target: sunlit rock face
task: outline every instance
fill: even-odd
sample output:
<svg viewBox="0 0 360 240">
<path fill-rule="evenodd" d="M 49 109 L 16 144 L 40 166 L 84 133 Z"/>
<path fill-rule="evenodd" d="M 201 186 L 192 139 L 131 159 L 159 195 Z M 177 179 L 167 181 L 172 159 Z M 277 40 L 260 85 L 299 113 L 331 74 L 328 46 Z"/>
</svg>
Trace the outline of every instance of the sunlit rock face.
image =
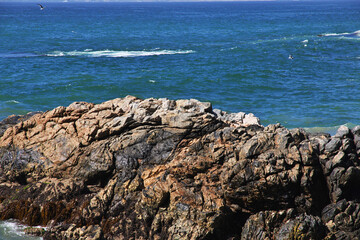
<svg viewBox="0 0 360 240">
<path fill-rule="evenodd" d="M 97 104 L 78 102 L 43 113 L 35 113 L 24 116 L 12 116 L 0 122 L 0 219 L 18 219 L 29 225 L 48 226 L 43 234 L 44 239 L 325 239 L 354 239 L 359 233 L 360 169 L 359 165 L 360 127 L 352 129 L 341 127 L 336 135 L 321 134 L 311 135 L 300 129 L 287 129 L 279 125 L 262 126 L 258 118 L 250 113 L 226 113 L 198 100 L 141 99 L 130 96 Z"/>
</svg>

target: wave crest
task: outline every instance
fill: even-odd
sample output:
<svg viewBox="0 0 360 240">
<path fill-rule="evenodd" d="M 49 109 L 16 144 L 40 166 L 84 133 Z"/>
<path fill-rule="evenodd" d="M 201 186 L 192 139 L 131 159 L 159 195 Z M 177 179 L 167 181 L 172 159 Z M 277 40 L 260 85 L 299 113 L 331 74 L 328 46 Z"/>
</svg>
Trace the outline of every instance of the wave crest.
<svg viewBox="0 0 360 240">
<path fill-rule="evenodd" d="M 94 51 L 90 49 L 87 49 L 83 51 L 72 51 L 66 52 L 60 51 L 56 51 L 46 54 L 46 56 L 54 57 L 73 56 L 95 57 L 112 57 L 116 58 L 123 57 L 123 58 L 130 57 L 136 57 L 153 56 L 164 55 L 185 54 L 194 53 L 194 51 L 190 50 L 168 50 L 138 51 L 120 51 L 108 50 Z"/>
<path fill-rule="evenodd" d="M 344 32 L 346 33 L 327 33 L 318 35 L 318 36 L 323 37 L 347 37 L 356 38 L 360 38 L 360 30 L 350 33 Z"/>
</svg>

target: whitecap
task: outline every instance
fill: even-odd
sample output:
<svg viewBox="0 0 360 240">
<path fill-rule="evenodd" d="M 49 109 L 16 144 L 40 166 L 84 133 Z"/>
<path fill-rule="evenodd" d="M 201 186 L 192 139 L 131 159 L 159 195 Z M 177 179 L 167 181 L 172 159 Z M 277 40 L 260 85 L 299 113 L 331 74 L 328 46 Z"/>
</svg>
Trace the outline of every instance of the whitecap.
<svg viewBox="0 0 360 240">
<path fill-rule="evenodd" d="M 302 41 L 302 43 L 306 43 L 310 42 L 306 39 Z"/>
<path fill-rule="evenodd" d="M 190 50 L 156 50 L 148 51 L 144 50 L 140 51 L 124 51 L 104 50 L 94 51 L 90 49 L 86 49 L 83 51 L 72 51 L 66 52 L 60 51 L 56 51 L 46 54 L 46 56 L 56 57 L 71 56 L 97 57 L 112 57 L 116 58 L 123 57 L 121 58 L 134 57 L 138 57 L 153 56 L 164 55 L 185 54 L 194 53 L 194 51 Z"/>
<path fill-rule="evenodd" d="M 47 56 L 54 57 L 65 56 L 65 53 L 60 51 L 54 51 L 54 52 L 47 54 L 44 55 Z"/>
<path fill-rule="evenodd" d="M 324 37 L 344 37 L 359 38 L 360 36 L 360 30 L 357 30 L 357 31 L 350 33 L 346 32 L 342 33 L 330 33 L 320 34 L 317 36 Z"/>
<path fill-rule="evenodd" d="M 334 36 L 341 36 L 345 34 L 350 34 L 348 33 L 327 33 L 318 35 L 319 36 L 329 37 Z"/>
<path fill-rule="evenodd" d="M 149 80 L 150 83 L 156 83 L 156 81 L 154 80 Z"/>
<path fill-rule="evenodd" d="M 5 102 L 8 103 L 12 103 L 19 104 L 21 102 L 14 100 L 9 100 Z"/>
</svg>

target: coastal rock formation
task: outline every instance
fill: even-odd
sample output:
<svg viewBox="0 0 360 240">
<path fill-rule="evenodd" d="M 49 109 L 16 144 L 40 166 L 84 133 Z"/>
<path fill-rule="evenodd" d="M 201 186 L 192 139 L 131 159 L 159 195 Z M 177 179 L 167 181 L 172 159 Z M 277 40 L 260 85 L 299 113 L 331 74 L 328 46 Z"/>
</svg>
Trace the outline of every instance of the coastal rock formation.
<svg viewBox="0 0 360 240">
<path fill-rule="evenodd" d="M 211 104 L 194 100 L 144 99 L 129 96 L 97 104 L 76 102 L 66 107 L 59 107 L 44 113 L 36 113 L 23 116 L 12 116 L 0 122 L 0 216 L 3 220 L 13 218 L 32 226 L 47 226 L 43 239 L 356 239 L 360 234 L 360 126 L 351 130 L 343 125 L 333 137 L 327 134 L 310 134 L 301 129 L 287 129 L 278 124 L 264 127 L 253 114 L 237 113 L 231 114 L 212 108 Z"/>
</svg>

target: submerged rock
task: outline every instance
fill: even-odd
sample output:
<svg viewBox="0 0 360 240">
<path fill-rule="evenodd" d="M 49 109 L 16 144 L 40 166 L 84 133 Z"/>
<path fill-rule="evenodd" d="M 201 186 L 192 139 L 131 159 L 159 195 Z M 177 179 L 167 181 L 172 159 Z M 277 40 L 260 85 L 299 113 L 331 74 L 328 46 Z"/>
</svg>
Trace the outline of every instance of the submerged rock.
<svg viewBox="0 0 360 240">
<path fill-rule="evenodd" d="M 142 99 L 130 96 L 96 104 L 80 102 L 22 118 L 14 116 L 0 123 L 0 144 L 0 219 L 16 218 L 31 226 L 38 225 L 47 226 L 43 239 L 314 239 L 358 236 L 360 218 L 357 214 L 360 184 L 358 129 L 341 128 L 334 137 L 324 134 L 311 135 L 300 129 L 289 130 L 279 125 L 262 126 L 254 114 L 229 114 L 220 110 L 213 110 L 210 103 L 203 103 L 196 100 Z"/>
</svg>

